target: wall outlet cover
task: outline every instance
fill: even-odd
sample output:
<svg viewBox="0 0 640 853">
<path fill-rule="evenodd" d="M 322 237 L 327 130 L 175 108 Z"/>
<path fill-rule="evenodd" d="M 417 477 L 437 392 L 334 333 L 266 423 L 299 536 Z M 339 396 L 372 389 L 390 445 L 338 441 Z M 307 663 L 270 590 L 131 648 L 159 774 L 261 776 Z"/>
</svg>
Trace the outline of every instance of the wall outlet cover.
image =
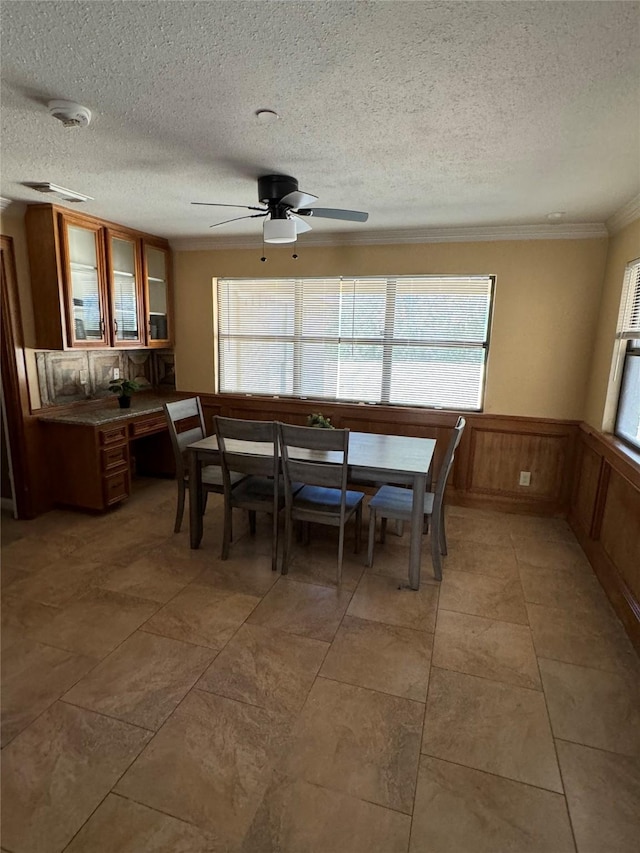
<svg viewBox="0 0 640 853">
<path fill-rule="evenodd" d="M 520 474 L 519 485 L 524 486 L 530 486 L 531 478 L 531 472 L 525 471 L 521 471 Z"/>
</svg>

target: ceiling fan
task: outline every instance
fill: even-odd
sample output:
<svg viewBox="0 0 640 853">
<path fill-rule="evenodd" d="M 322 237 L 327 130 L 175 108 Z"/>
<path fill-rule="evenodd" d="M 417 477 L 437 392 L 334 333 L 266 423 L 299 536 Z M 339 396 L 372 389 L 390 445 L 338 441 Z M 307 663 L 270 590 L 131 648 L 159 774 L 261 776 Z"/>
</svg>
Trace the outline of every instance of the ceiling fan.
<svg viewBox="0 0 640 853">
<path fill-rule="evenodd" d="M 259 212 L 243 216 L 237 217 L 217 223 L 213 227 L 244 219 L 266 217 L 263 226 L 263 238 L 265 243 L 294 243 L 299 235 L 312 228 L 302 217 L 319 217 L 338 220 L 361 222 L 367 222 L 368 213 L 360 211 L 327 208 L 309 207 L 319 199 L 315 196 L 298 190 L 298 179 L 284 175 L 266 175 L 258 178 L 258 198 L 263 207 L 199 202 L 191 202 L 198 205 L 233 207 Z"/>
</svg>

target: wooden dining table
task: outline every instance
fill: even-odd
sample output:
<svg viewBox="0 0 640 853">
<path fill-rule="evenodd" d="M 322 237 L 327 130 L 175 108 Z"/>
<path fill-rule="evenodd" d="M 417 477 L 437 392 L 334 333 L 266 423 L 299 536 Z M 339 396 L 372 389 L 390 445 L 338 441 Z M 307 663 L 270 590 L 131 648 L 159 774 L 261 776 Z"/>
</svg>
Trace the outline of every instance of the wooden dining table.
<svg viewBox="0 0 640 853">
<path fill-rule="evenodd" d="M 410 589 L 419 590 L 422 540 L 424 521 L 424 496 L 436 442 L 432 439 L 372 433 L 350 432 L 347 464 L 349 480 L 411 486 L 413 490 L 412 514 L 410 534 L 410 554 L 408 572 Z M 203 533 L 203 523 L 200 509 L 203 500 L 201 476 L 201 466 L 220 464 L 220 454 L 215 436 L 211 436 L 188 445 L 189 460 L 190 543 L 193 550 L 200 546 Z M 301 449 L 295 454 L 302 458 L 321 459 L 331 463 L 336 453 L 321 451 L 306 451 Z M 243 441 L 228 441 L 228 449 L 243 452 Z M 265 456 L 272 453 L 272 445 L 264 445 Z M 251 442 L 251 453 L 261 452 L 257 446 Z"/>
</svg>

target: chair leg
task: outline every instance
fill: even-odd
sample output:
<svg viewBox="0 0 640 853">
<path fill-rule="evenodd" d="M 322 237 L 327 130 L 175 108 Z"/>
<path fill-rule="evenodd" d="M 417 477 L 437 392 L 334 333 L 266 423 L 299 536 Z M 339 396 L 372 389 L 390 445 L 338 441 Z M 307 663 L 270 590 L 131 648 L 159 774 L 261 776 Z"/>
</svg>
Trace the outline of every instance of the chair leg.
<svg viewBox="0 0 640 853">
<path fill-rule="evenodd" d="M 224 519 L 223 538 L 221 558 L 223 560 L 228 559 L 232 528 L 232 507 L 225 504 Z"/>
<path fill-rule="evenodd" d="M 180 532 L 184 511 L 186 486 L 184 480 L 178 480 L 178 498 L 174 530 L 175 534 Z"/>
<path fill-rule="evenodd" d="M 375 510 L 370 509 L 369 514 L 368 546 L 367 559 L 367 566 L 372 568 L 373 562 L 376 519 L 376 515 Z"/>
<path fill-rule="evenodd" d="M 208 493 L 205 489 L 203 492 L 202 506 L 201 511 L 201 515 L 205 514 L 207 503 Z"/>
<path fill-rule="evenodd" d="M 437 525 L 432 524 L 431 543 L 432 560 L 433 564 L 434 576 L 436 580 L 442 580 L 442 565 L 441 560 L 439 539 L 438 535 L 434 535 L 437 531 Z"/>
<path fill-rule="evenodd" d="M 290 556 L 292 541 L 292 529 L 293 523 L 288 513 L 286 514 L 285 521 L 285 535 L 283 549 L 281 572 L 282 576 L 288 574 L 289 554 Z"/>
<path fill-rule="evenodd" d="M 361 545 L 361 538 L 362 516 L 362 503 L 360 503 L 356 511 L 355 518 L 356 529 L 355 532 L 355 542 L 354 553 L 359 553 Z"/>
<path fill-rule="evenodd" d="M 338 559 L 337 564 L 337 585 L 340 586 L 341 582 L 344 545 L 345 526 L 341 525 L 339 529 Z"/>
<path fill-rule="evenodd" d="M 386 537 L 387 517 L 382 516 L 381 520 L 380 535 L 380 542 L 384 545 Z"/>
<path fill-rule="evenodd" d="M 404 528 L 404 523 L 402 520 L 398 519 L 396 521 L 396 534 L 399 538 L 403 536 Z"/>
<path fill-rule="evenodd" d="M 446 537 L 445 526 L 444 507 L 442 507 L 440 514 L 440 549 L 442 554 L 447 556 L 447 542 Z"/>
<path fill-rule="evenodd" d="M 303 522 L 302 528 L 303 530 L 303 546 L 309 546 L 310 542 L 310 522 Z"/>
<path fill-rule="evenodd" d="M 277 569 L 278 536 L 278 515 L 276 511 L 273 515 L 272 545 L 272 571 L 276 571 Z"/>
<path fill-rule="evenodd" d="M 255 535 L 256 531 L 256 511 L 252 510 L 248 510 L 249 523 L 250 533 L 251 535 Z"/>
</svg>

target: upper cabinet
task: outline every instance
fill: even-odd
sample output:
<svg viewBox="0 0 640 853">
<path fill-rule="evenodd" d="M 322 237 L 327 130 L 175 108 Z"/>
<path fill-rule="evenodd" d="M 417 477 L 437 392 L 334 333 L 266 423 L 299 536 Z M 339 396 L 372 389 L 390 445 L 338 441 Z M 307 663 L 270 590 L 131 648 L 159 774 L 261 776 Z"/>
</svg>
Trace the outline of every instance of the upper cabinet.
<svg viewBox="0 0 640 853">
<path fill-rule="evenodd" d="M 50 349 L 124 347 L 129 348 L 171 346 L 171 323 L 170 254 L 167 242 L 53 205 L 32 205 L 27 208 L 26 223 L 34 308 L 36 347 Z"/>
</svg>

